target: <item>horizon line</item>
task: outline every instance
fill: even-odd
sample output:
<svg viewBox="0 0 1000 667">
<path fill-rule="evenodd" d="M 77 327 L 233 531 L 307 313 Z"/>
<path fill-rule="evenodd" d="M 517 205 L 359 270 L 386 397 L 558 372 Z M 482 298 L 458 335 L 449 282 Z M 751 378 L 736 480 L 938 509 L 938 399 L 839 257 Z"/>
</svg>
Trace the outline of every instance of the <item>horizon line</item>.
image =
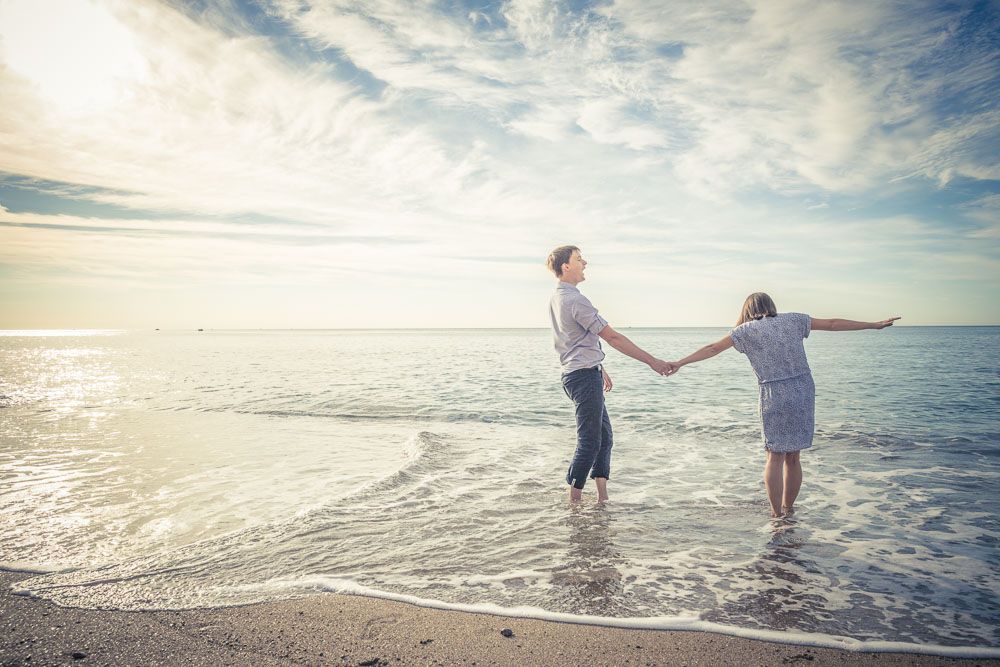
<svg viewBox="0 0 1000 667">
<path fill-rule="evenodd" d="M 31 333 L 50 332 L 195 332 L 282 331 L 459 331 L 551 330 L 546 326 L 495 326 L 473 327 L 424 327 L 418 326 L 400 327 L 359 326 L 357 327 L 229 327 L 129 328 L 70 327 L 52 328 L 30 328 L 0 329 L 0 335 L 8 335 L 19 332 Z M 616 327 L 616 330 L 631 329 L 733 329 L 731 325 L 643 325 Z M 1000 327 L 1000 324 L 939 324 L 907 325 L 899 324 L 889 328 L 947 328 Z"/>
</svg>

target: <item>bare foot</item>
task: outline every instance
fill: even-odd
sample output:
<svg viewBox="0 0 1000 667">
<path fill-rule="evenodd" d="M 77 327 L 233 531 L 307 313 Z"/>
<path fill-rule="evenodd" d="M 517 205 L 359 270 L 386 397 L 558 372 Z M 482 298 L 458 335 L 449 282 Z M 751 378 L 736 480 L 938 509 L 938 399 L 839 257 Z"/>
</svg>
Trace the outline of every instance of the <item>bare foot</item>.
<svg viewBox="0 0 1000 667">
<path fill-rule="evenodd" d="M 795 511 L 793 506 L 783 506 L 782 509 L 783 515 L 792 515 L 796 512 Z"/>
</svg>

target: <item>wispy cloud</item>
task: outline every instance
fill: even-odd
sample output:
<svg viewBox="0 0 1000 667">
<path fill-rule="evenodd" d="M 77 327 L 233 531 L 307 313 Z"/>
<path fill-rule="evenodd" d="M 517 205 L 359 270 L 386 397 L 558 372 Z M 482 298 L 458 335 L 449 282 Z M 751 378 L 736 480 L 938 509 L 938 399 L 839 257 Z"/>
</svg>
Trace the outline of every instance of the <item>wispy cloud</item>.
<svg viewBox="0 0 1000 667">
<path fill-rule="evenodd" d="M 539 268 L 524 261 L 568 240 L 592 246 L 635 285 L 655 277 L 688 285 L 791 279 L 806 269 L 818 291 L 835 276 L 857 286 L 888 269 L 915 279 L 929 256 L 965 281 L 963 266 L 978 266 L 980 292 L 997 284 L 996 183 L 1000 176 L 1000 113 L 996 109 L 998 54 L 990 36 L 1000 25 L 996 6 L 753 0 L 582 3 L 518 0 L 463 9 L 453 3 L 382 0 L 261 0 L 257 3 L 64 0 L 62 14 L 26 0 L 1 0 L 0 5 L 0 86 L 8 103 L 0 106 L 0 169 L 65 201 L 65 215 L 0 211 L 0 260 L 5 266 L 71 267 L 78 276 L 103 275 L 154 283 L 169 276 L 255 285 L 268 279 L 317 284 L 343 272 L 366 276 L 371 266 L 438 281 L 545 280 Z M 136 213 L 105 220 L 73 210 L 81 198 Z M 499 315 L 493 324 L 534 322 L 527 307 Z M 906 203 L 915 192 L 930 201 L 940 192 L 939 204 L 916 211 Z M 855 212 L 848 202 L 880 201 L 880 213 Z M 978 183 L 964 199 L 955 197 L 955 184 Z M 75 72 L 73 86 L 53 73 Z M 491 255 L 519 260 L 486 264 Z"/>
</svg>

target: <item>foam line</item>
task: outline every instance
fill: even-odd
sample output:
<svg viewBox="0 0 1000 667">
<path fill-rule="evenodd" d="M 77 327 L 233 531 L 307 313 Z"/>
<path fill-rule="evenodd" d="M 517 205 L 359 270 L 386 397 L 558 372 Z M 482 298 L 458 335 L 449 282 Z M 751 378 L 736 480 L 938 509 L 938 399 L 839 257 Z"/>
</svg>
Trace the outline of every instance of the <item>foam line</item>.
<svg viewBox="0 0 1000 667">
<path fill-rule="evenodd" d="M 708 632 L 770 642 L 871 653 L 911 653 L 953 658 L 1000 659 L 1000 648 L 961 646 L 942 646 L 878 640 L 861 640 L 848 637 L 815 633 L 764 630 L 732 626 L 701 620 L 698 615 L 618 618 L 551 612 L 532 606 L 504 607 L 489 603 L 453 603 L 416 597 L 411 595 L 380 591 L 351 581 L 322 577 L 312 577 L 303 579 L 270 581 L 262 587 L 286 589 L 290 587 L 318 589 L 329 592 L 390 600 L 427 608 L 565 623 L 602 626 L 616 628 Z"/>
<path fill-rule="evenodd" d="M 417 597 L 412 595 L 382 591 L 347 580 L 325 577 L 310 577 L 293 579 L 279 579 L 260 584 L 252 584 L 232 587 L 244 591 L 276 591 L 288 593 L 290 589 L 304 589 L 388 600 L 426 608 L 555 622 L 630 629 L 706 632 L 769 642 L 870 653 L 910 653 L 952 658 L 1000 659 L 1000 648 L 964 646 L 946 646 L 877 640 L 861 640 L 848 637 L 815 633 L 766 630 L 726 625 L 702 620 L 698 614 L 671 616 L 639 617 L 606 617 L 554 612 L 531 606 L 504 607 L 490 603 L 454 603 Z M 44 599 L 43 595 L 28 588 L 12 588 L 11 594 Z M 157 609 L 157 611 L 178 611 L 183 609 Z"/>
<path fill-rule="evenodd" d="M 64 571 L 66 568 L 47 568 L 22 562 L 0 562 L 0 571 L 16 572 L 41 575 Z"/>
</svg>

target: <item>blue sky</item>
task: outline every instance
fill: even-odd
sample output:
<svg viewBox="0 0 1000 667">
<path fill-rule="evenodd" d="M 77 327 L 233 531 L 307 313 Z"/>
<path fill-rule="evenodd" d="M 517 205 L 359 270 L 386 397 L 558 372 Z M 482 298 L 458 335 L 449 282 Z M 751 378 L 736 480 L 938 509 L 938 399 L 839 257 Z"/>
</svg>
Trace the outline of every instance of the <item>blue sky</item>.
<svg viewBox="0 0 1000 667">
<path fill-rule="evenodd" d="M 0 328 L 546 326 L 546 302 L 555 282 L 542 265 L 549 249 L 568 242 L 581 246 L 590 264 L 584 290 L 614 326 L 717 326 L 732 324 L 747 293 L 767 290 L 782 309 L 866 320 L 901 314 L 907 324 L 1000 324 L 1000 2 L 675 2 L 299 0 L 152 1 L 0 0 Z"/>
</svg>

